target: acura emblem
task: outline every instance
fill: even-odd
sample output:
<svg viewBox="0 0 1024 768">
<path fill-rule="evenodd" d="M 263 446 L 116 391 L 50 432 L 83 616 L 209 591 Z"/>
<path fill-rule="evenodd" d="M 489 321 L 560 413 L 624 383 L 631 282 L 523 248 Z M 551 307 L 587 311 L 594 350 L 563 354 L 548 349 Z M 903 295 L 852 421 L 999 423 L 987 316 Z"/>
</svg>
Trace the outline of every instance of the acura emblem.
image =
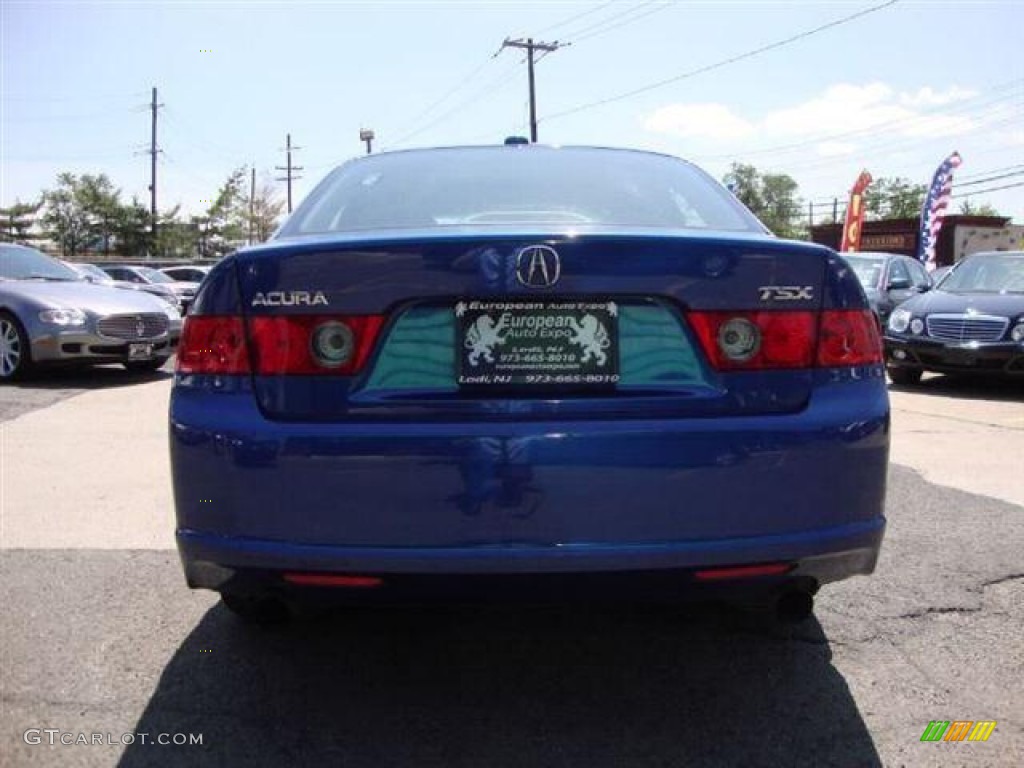
<svg viewBox="0 0 1024 768">
<path fill-rule="evenodd" d="M 146 327 L 143 318 L 137 316 L 136 321 L 136 332 L 138 337 L 144 337 L 146 333 Z"/>
<path fill-rule="evenodd" d="M 560 258 L 553 248 L 543 245 L 533 245 L 522 248 L 517 255 L 516 264 L 516 277 L 520 284 L 527 287 L 548 287 L 553 285 L 559 280 L 561 268 Z"/>
</svg>

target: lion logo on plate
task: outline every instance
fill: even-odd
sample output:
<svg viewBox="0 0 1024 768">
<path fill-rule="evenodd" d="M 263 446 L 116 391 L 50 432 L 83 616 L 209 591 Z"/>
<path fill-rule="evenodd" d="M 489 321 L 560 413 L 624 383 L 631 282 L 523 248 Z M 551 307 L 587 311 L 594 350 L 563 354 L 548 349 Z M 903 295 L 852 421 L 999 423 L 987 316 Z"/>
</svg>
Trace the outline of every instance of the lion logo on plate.
<svg viewBox="0 0 1024 768">
<path fill-rule="evenodd" d="M 478 366 L 480 357 L 489 363 L 495 363 L 492 353 L 494 347 L 506 343 L 501 333 L 505 329 L 507 317 L 503 314 L 496 324 L 493 318 L 487 315 L 478 318 L 466 332 L 465 347 L 471 350 L 467 359 L 471 366 Z"/>
<path fill-rule="evenodd" d="M 580 346 L 582 350 L 580 362 L 586 363 L 592 360 L 599 366 L 604 366 L 607 361 L 607 355 L 604 351 L 612 344 L 609 335 L 603 324 L 594 315 L 588 314 L 575 324 L 574 335 L 569 341 L 573 344 Z"/>
</svg>

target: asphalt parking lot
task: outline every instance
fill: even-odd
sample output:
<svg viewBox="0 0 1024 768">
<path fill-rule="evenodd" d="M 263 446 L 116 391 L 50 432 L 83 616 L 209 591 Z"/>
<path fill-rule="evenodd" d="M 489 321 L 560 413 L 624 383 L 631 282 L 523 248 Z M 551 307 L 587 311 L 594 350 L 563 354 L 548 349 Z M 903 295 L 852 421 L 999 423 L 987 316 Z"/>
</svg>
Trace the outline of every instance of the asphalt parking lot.
<svg viewBox="0 0 1024 768">
<path fill-rule="evenodd" d="M 165 431 L 170 372 L 133 377 L 112 366 L 89 374 L 57 373 L 0 391 L 0 539 L 2 716 L 0 766 L 207 765 L 479 766 L 906 765 L 1018 766 L 1024 763 L 1024 577 L 1023 386 L 928 377 L 920 388 L 893 391 L 893 449 L 887 512 L 890 525 L 877 573 L 822 589 L 813 620 L 783 626 L 766 617 L 710 606 L 604 605 L 456 605 L 362 608 L 298 623 L 288 628 L 254 632 L 238 625 L 211 594 L 186 590 L 173 546 Z M 921 734 L 932 720 L 995 720 L 999 724 L 986 743 L 921 743 Z M 60 734 L 102 734 L 107 742 L 135 733 L 132 744 L 60 745 Z M 202 737 L 201 746 L 148 743 L 179 735 Z M 45 729 L 58 730 L 52 746 Z"/>
</svg>

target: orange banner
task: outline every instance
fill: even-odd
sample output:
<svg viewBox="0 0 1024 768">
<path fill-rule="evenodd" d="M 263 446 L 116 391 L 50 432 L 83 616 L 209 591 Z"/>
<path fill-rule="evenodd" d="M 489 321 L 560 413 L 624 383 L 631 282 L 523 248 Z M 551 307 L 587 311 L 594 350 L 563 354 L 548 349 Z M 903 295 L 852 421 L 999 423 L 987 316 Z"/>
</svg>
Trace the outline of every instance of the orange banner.
<svg viewBox="0 0 1024 768">
<path fill-rule="evenodd" d="M 859 251 L 864 217 L 864 194 L 873 179 L 869 172 L 864 169 L 859 176 L 852 189 L 846 213 L 840 251 L 845 252 Z"/>
</svg>

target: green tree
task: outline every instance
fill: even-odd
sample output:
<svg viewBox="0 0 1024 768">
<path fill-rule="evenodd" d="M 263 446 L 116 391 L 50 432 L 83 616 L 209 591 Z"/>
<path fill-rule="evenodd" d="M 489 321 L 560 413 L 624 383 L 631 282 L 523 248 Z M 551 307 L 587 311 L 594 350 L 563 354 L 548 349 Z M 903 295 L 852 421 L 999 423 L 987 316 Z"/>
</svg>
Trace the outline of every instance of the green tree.
<svg viewBox="0 0 1024 768">
<path fill-rule="evenodd" d="M 57 178 L 56 189 L 44 191 L 42 198 L 45 209 L 41 222 L 49 237 L 59 244 L 63 255 L 74 256 L 89 249 L 100 250 L 105 254 L 110 252 L 121 218 L 120 192 L 105 174 L 93 175 L 85 174 L 80 177 L 70 173 L 60 173 Z"/>
<path fill-rule="evenodd" d="M 150 211 L 136 197 L 128 204 L 120 207 L 115 228 L 115 239 L 117 252 L 123 255 L 131 257 L 138 257 L 145 254 L 151 250 Z"/>
<path fill-rule="evenodd" d="M 284 209 L 284 202 L 277 194 L 272 184 L 264 179 L 251 203 L 251 218 L 250 223 L 253 242 L 266 242 L 278 225 L 280 217 Z"/>
<path fill-rule="evenodd" d="M 26 242 L 36 238 L 31 234 L 31 230 L 42 202 L 24 203 L 17 199 L 12 206 L 5 208 L 0 208 L 0 241 L 15 242 Z"/>
<path fill-rule="evenodd" d="M 85 174 L 78 180 L 74 190 L 75 198 L 85 213 L 87 222 L 87 229 L 90 247 L 101 249 L 105 256 L 111 251 L 121 213 L 120 190 L 115 188 L 110 179 L 104 174 L 95 175 Z"/>
<path fill-rule="evenodd" d="M 78 179 L 73 173 L 60 173 L 57 178 L 57 188 L 43 192 L 42 198 L 45 209 L 41 222 L 47 236 L 59 245 L 63 257 L 73 257 L 82 251 L 86 245 L 89 237 L 89 225 L 88 216 L 77 197 Z"/>
<path fill-rule="evenodd" d="M 780 237 L 795 238 L 803 235 L 799 222 L 801 210 L 801 201 L 797 195 L 798 185 L 793 178 L 785 174 L 762 174 L 752 165 L 733 163 L 729 171 L 724 178 L 724 182 L 733 192 L 769 229 Z"/>
<path fill-rule="evenodd" d="M 245 165 L 232 171 L 218 192 L 212 204 L 200 219 L 199 227 L 200 233 L 198 240 L 203 244 L 203 255 L 221 255 L 231 250 L 240 242 L 245 240 L 248 232 L 248 201 L 244 191 L 248 170 Z"/>
<path fill-rule="evenodd" d="M 909 179 L 901 177 L 883 177 L 876 180 L 868 187 L 865 197 L 866 219 L 871 220 L 902 218 L 916 218 L 920 216 L 927 190 L 927 184 L 912 184 Z"/>
<path fill-rule="evenodd" d="M 968 199 L 964 199 L 960 206 L 959 213 L 963 215 L 982 216 L 1002 216 L 991 204 L 987 203 L 974 204 Z"/>
<path fill-rule="evenodd" d="M 158 251 L 161 255 L 182 258 L 189 258 L 195 255 L 197 251 L 197 236 L 195 231 L 189 223 L 180 218 L 180 205 L 161 214 L 158 226 Z"/>
</svg>

